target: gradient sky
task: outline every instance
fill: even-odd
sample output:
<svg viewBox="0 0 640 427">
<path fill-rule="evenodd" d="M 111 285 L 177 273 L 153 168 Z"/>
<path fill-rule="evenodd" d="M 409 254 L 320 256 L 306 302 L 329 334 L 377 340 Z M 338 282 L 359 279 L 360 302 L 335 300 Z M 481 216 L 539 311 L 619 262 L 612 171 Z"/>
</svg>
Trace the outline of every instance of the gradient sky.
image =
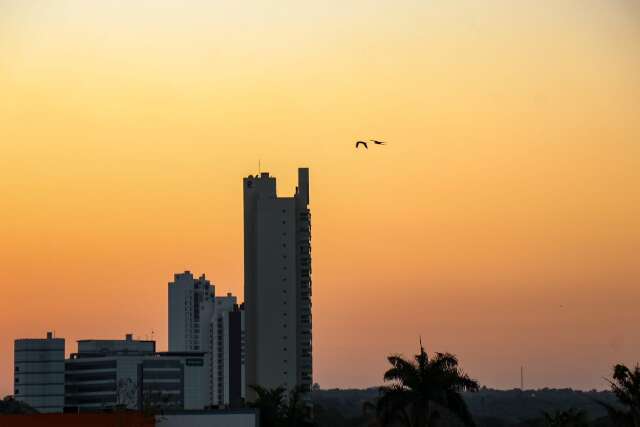
<svg viewBox="0 0 640 427">
<path fill-rule="evenodd" d="M 292 194 L 298 165 L 311 167 L 313 230 L 314 377 L 324 388 L 380 385 L 388 353 L 415 353 L 420 335 L 429 351 L 450 351 L 460 356 L 463 368 L 488 387 L 518 387 L 520 366 L 524 364 L 527 387 L 603 388 L 612 363 L 640 361 L 640 4 L 633 0 L 499 1 L 275 1 L 54 1 L 0 1 L 0 396 L 12 392 L 13 338 L 42 336 L 52 329 L 74 350 L 76 339 L 123 337 L 125 333 L 157 338 L 161 350 L 167 346 L 166 286 L 173 273 L 187 269 L 210 276 L 220 293 L 242 294 L 242 177 L 263 168 L 278 177 L 280 195 Z M 355 151 L 352 141 L 370 137 L 391 141 L 386 148 Z"/>
</svg>

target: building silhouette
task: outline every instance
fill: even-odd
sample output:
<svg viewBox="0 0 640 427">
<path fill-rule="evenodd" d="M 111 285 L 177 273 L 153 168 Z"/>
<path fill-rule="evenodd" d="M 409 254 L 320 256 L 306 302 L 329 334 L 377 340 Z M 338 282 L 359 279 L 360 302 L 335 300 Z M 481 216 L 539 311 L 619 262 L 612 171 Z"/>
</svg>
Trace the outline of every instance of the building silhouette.
<svg viewBox="0 0 640 427">
<path fill-rule="evenodd" d="M 15 339 L 14 344 L 14 393 L 15 399 L 26 403 L 41 413 L 61 412 L 64 404 L 65 376 L 64 372 L 65 342 L 64 338 L 54 338 L 53 332 L 48 332 L 45 339 Z"/>
<path fill-rule="evenodd" d="M 298 171 L 298 185 L 293 197 L 277 197 L 276 179 L 265 172 L 257 176 L 249 176 L 243 179 L 244 207 L 244 283 L 246 327 L 246 384 L 272 388 L 282 386 L 289 389 L 299 385 L 309 389 L 312 383 L 311 288 L 311 233 L 309 203 L 309 170 L 301 167 Z M 255 397 L 248 389 L 248 399 Z"/>
</svg>

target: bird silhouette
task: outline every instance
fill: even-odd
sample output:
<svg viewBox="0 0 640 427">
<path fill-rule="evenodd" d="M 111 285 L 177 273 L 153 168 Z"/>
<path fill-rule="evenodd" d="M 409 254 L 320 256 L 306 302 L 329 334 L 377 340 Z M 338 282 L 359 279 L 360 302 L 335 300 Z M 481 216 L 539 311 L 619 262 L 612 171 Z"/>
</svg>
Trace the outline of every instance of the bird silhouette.
<svg viewBox="0 0 640 427">
<path fill-rule="evenodd" d="M 374 140 L 369 140 L 372 142 L 377 145 L 386 145 L 386 142 L 382 141 Z"/>
<path fill-rule="evenodd" d="M 359 148 L 359 145 L 364 145 L 365 149 L 368 149 L 368 145 L 367 142 L 361 141 L 357 141 L 355 146 L 357 147 L 355 148 Z"/>
</svg>

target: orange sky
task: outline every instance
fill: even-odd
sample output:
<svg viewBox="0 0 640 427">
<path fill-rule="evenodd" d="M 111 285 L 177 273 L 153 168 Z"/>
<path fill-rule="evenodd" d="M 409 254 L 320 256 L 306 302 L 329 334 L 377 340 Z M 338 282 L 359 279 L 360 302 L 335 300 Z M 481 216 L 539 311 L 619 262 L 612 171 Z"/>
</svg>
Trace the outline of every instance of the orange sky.
<svg viewBox="0 0 640 427">
<path fill-rule="evenodd" d="M 381 383 L 386 354 L 415 352 L 419 334 L 429 350 L 455 352 L 471 375 L 490 387 L 519 386 L 519 368 L 523 364 L 528 387 L 603 387 L 612 363 L 640 361 L 640 261 L 640 7 L 631 0 L 503 1 L 339 1 L 311 2 L 251 0 L 235 6 L 216 1 L 129 1 L 0 1 L 0 382 L 0 396 L 12 392 L 13 338 L 42 336 L 49 329 L 66 338 L 72 351 L 77 339 L 156 335 L 161 349 L 166 348 L 166 284 L 177 271 L 205 272 L 216 284 L 218 292 L 242 294 L 242 176 L 257 172 L 258 161 L 279 179 L 280 194 L 292 194 L 297 166 L 311 167 L 313 228 L 315 380 L 325 387 L 367 386 Z M 376 137 L 392 142 L 382 150 L 354 151 L 353 140 Z"/>
</svg>

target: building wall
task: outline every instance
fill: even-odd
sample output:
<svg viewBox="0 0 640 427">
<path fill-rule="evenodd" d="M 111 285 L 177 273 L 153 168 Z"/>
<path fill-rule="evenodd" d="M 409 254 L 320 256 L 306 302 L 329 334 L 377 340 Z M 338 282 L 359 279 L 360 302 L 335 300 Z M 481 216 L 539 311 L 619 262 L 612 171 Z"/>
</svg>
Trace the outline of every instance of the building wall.
<svg viewBox="0 0 640 427">
<path fill-rule="evenodd" d="M 112 413 L 51 414 L 17 415 L 2 415 L 0 419 L 0 425 L 4 426 L 19 427 L 116 427 L 152 427 L 156 425 L 164 427 L 160 420 L 158 423 L 153 416 L 145 416 L 141 413 L 127 412 Z"/>
<path fill-rule="evenodd" d="M 157 423 L 163 427 L 182 427 L 186 426 L 193 427 L 259 427 L 258 414 L 252 410 L 246 410 L 242 411 L 222 412 L 180 413 L 173 414 L 167 413 L 156 417 Z"/>
<path fill-rule="evenodd" d="M 139 412 L 135 412 L 60 414 L 3 415 L 0 420 L 2 426 L 21 427 L 117 427 L 151 427 L 155 426 L 168 427 L 258 427 L 258 416 L 255 411 L 247 410 L 245 411 L 223 412 L 170 413 L 153 416 L 146 416 Z"/>
<path fill-rule="evenodd" d="M 303 168 L 298 170 L 298 187 L 296 191 L 296 280 L 297 315 L 296 322 L 297 326 L 296 347 L 296 376 L 297 384 L 310 390 L 313 380 L 312 357 L 312 309 L 311 299 L 312 295 L 311 238 L 311 214 L 308 208 L 309 200 L 309 170 Z"/>
<path fill-rule="evenodd" d="M 26 403 L 42 413 L 53 412 L 62 412 L 64 404 L 64 372 L 65 340 L 53 337 L 49 332 L 46 339 L 19 339 L 14 341 L 14 394 L 16 399 Z"/>
</svg>

